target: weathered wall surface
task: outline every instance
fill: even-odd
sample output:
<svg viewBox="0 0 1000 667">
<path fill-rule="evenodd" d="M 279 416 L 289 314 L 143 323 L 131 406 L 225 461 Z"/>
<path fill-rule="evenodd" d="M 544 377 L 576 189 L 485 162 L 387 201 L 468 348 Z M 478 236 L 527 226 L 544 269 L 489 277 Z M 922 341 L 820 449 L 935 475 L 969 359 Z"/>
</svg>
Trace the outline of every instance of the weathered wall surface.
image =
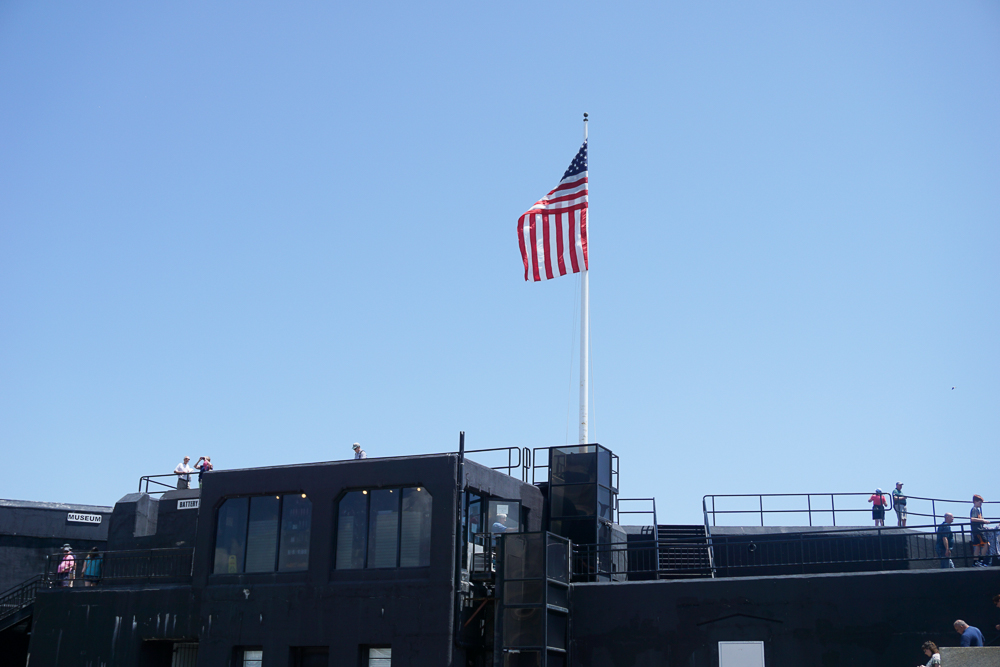
<svg viewBox="0 0 1000 667">
<path fill-rule="evenodd" d="M 63 544 L 69 543 L 78 555 L 95 546 L 103 549 L 106 544 L 111 507 L 25 501 L 0 500 L 0 593 L 5 591 L 36 575 L 41 574 L 44 568 L 47 555 L 57 553 Z M 71 513 L 102 517 L 100 523 L 85 523 L 67 520 Z"/>
<path fill-rule="evenodd" d="M 959 617 L 983 630 L 988 641 L 996 635 L 997 611 L 990 598 L 1000 589 L 1000 568 L 965 569 L 754 578 L 575 585 L 572 595 L 571 664 L 580 667 L 718 667 L 718 641 L 764 641 L 767 666 L 876 667 L 923 664 L 926 660 L 919 646 L 929 639 L 944 647 L 959 644 L 951 625 Z"/>
</svg>

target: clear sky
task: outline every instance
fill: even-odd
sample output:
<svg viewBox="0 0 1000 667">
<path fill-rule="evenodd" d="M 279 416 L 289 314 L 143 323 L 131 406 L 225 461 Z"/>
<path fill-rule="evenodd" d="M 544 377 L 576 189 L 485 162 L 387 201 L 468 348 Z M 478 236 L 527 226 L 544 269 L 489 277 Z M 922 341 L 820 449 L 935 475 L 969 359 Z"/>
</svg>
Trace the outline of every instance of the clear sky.
<svg viewBox="0 0 1000 667">
<path fill-rule="evenodd" d="M 525 284 L 515 231 L 518 216 L 556 184 L 582 141 L 582 112 L 590 112 L 592 438 L 620 454 L 622 497 L 657 496 L 660 522 L 700 522 L 703 493 L 868 492 L 902 479 L 912 495 L 967 499 L 974 491 L 999 500 L 1000 346 L 1000 4 L 995 2 L 583 3 L 54 2 L 0 2 L 0 442 L 4 498 L 106 504 L 135 489 L 140 475 L 170 472 L 183 455 L 210 455 L 220 469 L 345 459 L 356 440 L 374 457 L 456 450 L 460 429 L 471 447 L 545 447 L 576 441 L 578 277 Z"/>
</svg>

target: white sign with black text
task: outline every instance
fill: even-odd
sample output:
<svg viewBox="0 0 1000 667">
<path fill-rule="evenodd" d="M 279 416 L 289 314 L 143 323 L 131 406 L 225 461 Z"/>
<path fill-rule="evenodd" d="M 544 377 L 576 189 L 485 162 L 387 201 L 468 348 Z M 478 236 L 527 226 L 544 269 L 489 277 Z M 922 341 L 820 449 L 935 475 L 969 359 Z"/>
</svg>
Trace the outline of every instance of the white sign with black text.
<svg viewBox="0 0 1000 667">
<path fill-rule="evenodd" d="M 193 499 L 189 500 L 177 500 L 177 510 L 192 509 L 198 509 L 200 505 L 200 499 Z"/>
<path fill-rule="evenodd" d="M 101 524 L 103 517 L 99 514 L 94 514 L 72 513 L 73 512 L 67 514 L 67 521 L 72 522 L 76 522 L 92 524 Z"/>
</svg>

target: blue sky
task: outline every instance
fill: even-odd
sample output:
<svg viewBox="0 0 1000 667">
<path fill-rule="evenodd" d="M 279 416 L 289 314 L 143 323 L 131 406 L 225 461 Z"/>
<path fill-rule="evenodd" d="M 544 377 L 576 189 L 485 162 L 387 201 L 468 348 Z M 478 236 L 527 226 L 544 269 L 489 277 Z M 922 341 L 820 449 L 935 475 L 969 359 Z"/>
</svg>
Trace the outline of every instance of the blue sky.
<svg viewBox="0 0 1000 667">
<path fill-rule="evenodd" d="M 1000 6 L 992 2 L 932 3 L 544 3 L 499 6 L 479 3 L 9 3 L 0 4 L 0 443 L 5 455 L 4 498 L 108 504 L 134 489 L 140 475 L 169 472 L 185 453 L 231 468 L 347 458 L 356 439 L 374 456 L 451 451 L 465 429 L 469 447 L 542 447 L 575 441 L 578 278 L 525 284 L 515 233 L 517 217 L 556 183 L 582 141 L 581 113 L 590 112 L 592 437 L 621 456 L 622 496 L 656 496 L 661 521 L 698 522 L 703 493 L 866 492 L 902 479 L 911 495 L 965 499 L 976 491 L 994 500 L 1000 410 Z"/>
</svg>

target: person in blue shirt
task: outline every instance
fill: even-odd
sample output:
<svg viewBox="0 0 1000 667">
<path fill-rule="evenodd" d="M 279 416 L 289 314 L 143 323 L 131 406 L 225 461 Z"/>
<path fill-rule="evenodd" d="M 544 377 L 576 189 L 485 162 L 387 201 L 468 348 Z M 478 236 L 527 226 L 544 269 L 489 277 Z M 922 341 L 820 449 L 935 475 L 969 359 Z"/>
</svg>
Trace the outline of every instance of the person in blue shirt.
<svg viewBox="0 0 1000 667">
<path fill-rule="evenodd" d="M 954 622 L 954 629 L 961 635 L 960 647 L 984 647 L 984 639 L 982 634 L 978 628 L 969 625 L 961 619 Z"/>
</svg>

